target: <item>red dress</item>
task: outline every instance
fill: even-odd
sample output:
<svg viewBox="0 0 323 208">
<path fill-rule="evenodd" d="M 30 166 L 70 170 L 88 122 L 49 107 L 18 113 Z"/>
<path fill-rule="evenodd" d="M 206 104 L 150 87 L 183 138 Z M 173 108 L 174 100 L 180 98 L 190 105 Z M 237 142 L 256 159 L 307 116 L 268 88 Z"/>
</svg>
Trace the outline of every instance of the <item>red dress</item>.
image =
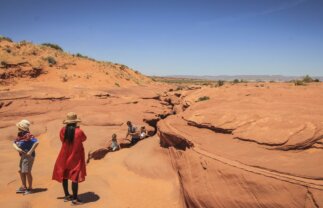
<svg viewBox="0 0 323 208">
<path fill-rule="evenodd" d="M 86 139 L 86 136 L 83 131 L 79 128 L 75 128 L 75 134 L 73 143 L 69 144 L 70 143 L 64 141 L 65 127 L 63 127 L 60 132 L 60 138 L 62 142 L 62 146 L 54 167 L 52 179 L 60 182 L 64 179 L 68 179 L 74 182 L 81 182 L 85 180 L 86 173 L 85 154 L 84 150 L 83 143 Z"/>
</svg>

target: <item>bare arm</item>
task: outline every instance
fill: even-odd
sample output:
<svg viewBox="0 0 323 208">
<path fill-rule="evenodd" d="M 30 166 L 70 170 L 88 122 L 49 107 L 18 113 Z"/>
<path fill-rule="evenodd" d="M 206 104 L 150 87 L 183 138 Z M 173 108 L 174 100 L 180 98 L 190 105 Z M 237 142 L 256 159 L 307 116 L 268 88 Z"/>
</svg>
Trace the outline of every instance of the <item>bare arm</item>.
<svg viewBox="0 0 323 208">
<path fill-rule="evenodd" d="M 34 143 L 32 147 L 27 153 L 27 155 L 31 155 L 34 151 L 38 145 L 39 143 L 40 142 L 35 142 L 37 143 Z"/>
<path fill-rule="evenodd" d="M 20 148 L 18 147 L 16 143 L 13 143 L 13 147 L 20 153 L 26 154 L 25 153 L 27 152 L 25 152 Z"/>
<path fill-rule="evenodd" d="M 126 140 L 130 134 L 129 131 L 128 131 L 125 138 Z"/>
</svg>

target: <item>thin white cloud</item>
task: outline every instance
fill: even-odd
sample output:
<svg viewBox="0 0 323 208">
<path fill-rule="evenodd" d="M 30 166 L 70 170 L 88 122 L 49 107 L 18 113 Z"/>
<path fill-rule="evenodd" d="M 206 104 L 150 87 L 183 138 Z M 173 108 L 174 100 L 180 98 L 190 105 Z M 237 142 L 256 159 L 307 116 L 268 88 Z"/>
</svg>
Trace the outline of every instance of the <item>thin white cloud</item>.
<svg viewBox="0 0 323 208">
<path fill-rule="evenodd" d="M 262 11 L 258 11 L 242 14 L 229 16 L 221 18 L 218 18 L 214 20 L 199 22 L 198 24 L 204 26 L 202 25 L 206 26 L 221 23 L 225 23 L 234 22 L 240 20 L 247 19 L 259 16 L 268 15 L 286 10 L 296 7 L 310 0 L 294 0 L 292 1 L 284 2 L 284 3 L 272 8 L 267 9 Z"/>
<path fill-rule="evenodd" d="M 297 0 L 295 1 L 289 2 L 281 5 L 274 8 L 269 9 L 255 14 L 252 16 L 265 15 L 266 15 L 278 12 L 285 10 L 290 9 L 299 5 L 309 0 Z"/>
</svg>

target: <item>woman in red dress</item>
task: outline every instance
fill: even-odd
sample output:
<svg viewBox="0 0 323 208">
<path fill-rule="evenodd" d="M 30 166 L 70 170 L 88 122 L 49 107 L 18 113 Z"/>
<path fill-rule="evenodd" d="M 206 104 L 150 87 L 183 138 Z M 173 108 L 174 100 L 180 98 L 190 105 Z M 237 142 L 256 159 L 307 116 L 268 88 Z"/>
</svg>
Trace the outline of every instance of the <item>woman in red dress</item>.
<svg viewBox="0 0 323 208">
<path fill-rule="evenodd" d="M 63 184 L 64 193 L 65 193 L 64 201 L 72 201 L 72 204 L 81 204 L 81 200 L 79 200 L 77 196 L 78 192 L 78 183 L 79 183 L 85 180 L 86 173 L 85 154 L 84 150 L 83 143 L 86 139 L 86 135 L 84 133 L 80 128 L 78 124 L 81 120 L 77 118 L 76 114 L 72 112 L 67 114 L 67 119 L 62 122 L 67 125 L 61 129 L 60 134 L 60 138 L 62 142 L 62 146 L 60 152 L 56 161 L 53 173 L 52 179 L 57 181 Z M 70 195 L 68 189 L 68 180 L 72 180 L 72 189 L 73 195 Z"/>
</svg>

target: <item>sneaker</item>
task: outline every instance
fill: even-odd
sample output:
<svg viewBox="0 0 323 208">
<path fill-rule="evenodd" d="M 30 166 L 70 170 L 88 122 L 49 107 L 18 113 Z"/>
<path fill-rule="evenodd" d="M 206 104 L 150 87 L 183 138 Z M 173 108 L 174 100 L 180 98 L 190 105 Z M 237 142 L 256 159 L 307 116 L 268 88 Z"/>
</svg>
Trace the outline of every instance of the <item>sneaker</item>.
<svg viewBox="0 0 323 208">
<path fill-rule="evenodd" d="M 64 202 L 72 201 L 72 196 L 70 195 L 64 197 Z"/>
<path fill-rule="evenodd" d="M 74 199 L 71 201 L 72 205 L 82 205 L 83 203 L 80 199 L 76 198 L 78 199 Z"/>
<path fill-rule="evenodd" d="M 23 194 L 23 195 L 27 195 L 32 194 L 32 190 L 30 189 L 26 189 L 26 190 Z"/>
<path fill-rule="evenodd" d="M 25 193 L 25 192 L 27 189 L 23 187 L 21 187 L 15 191 L 17 192 L 15 193 Z"/>
</svg>

